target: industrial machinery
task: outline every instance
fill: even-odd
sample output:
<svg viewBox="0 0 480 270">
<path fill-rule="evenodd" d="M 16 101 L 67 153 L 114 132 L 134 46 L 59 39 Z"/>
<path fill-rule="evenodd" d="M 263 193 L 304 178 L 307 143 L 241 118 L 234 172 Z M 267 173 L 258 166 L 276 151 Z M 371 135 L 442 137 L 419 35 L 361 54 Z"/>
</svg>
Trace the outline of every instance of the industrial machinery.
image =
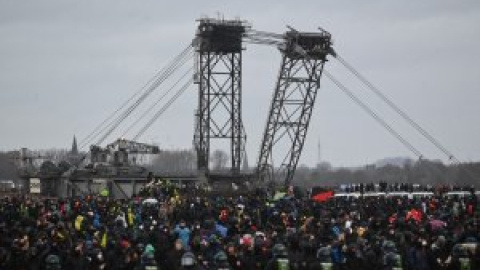
<svg viewBox="0 0 480 270">
<path fill-rule="evenodd" d="M 90 158 L 88 163 L 84 166 L 73 169 L 63 176 L 68 184 L 66 191 L 69 196 L 94 193 L 94 194 L 107 193 L 115 197 L 129 198 L 138 191 L 140 187 L 146 183 L 149 173 L 147 169 L 138 163 L 139 155 L 152 155 L 160 153 L 159 147 L 154 145 L 150 145 L 124 139 L 118 139 L 104 148 L 94 145 L 90 147 Z"/>
<path fill-rule="evenodd" d="M 457 160 L 430 135 L 403 112 L 332 49 L 332 35 L 321 28 L 314 32 L 303 32 L 287 26 L 288 30 L 282 34 L 254 30 L 248 23 L 238 20 L 204 18 L 199 20 L 196 35 L 192 42 L 175 57 L 144 86 L 85 138 L 84 146 L 96 139 L 88 154 L 60 167 L 44 162 L 43 174 L 24 166 L 27 175 L 43 178 L 62 178 L 62 188 L 56 187 L 57 193 L 66 196 L 106 191 L 116 197 L 128 197 L 135 193 L 140 186 L 148 182 L 147 177 L 153 177 L 144 167 L 140 166 L 135 156 L 141 154 L 156 154 L 160 152 L 157 146 L 136 142 L 153 123 L 194 83 L 198 86 L 198 106 L 195 111 L 194 146 L 197 168 L 196 175 L 173 176 L 185 179 L 232 184 L 238 188 L 243 183 L 261 186 L 271 183 L 281 183 L 287 187 L 291 184 L 304 146 L 322 75 L 326 76 L 340 89 L 416 155 L 422 158 L 422 154 L 348 89 L 323 68 L 329 56 L 333 56 L 364 84 L 452 160 Z M 280 71 L 277 78 L 254 172 L 244 170 L 246 155 L 245 151 L 246 135 L 242 118 L 242 52 L 246 43 L 276 46 L 281 54 Z M 104 147 L 100 146 L 139 106 L 152 99 L 152 93 L 161 86 L 191 59 L 195 59 L 194 67 L 189 69 L 136 120 L 128 128 L 121 137 L 129 132 L 151 111 L 157 111 L 136 134 L 131 136 L 132 140 L 119 139 Z M 217 171 L 209 169 L 212 145 L 221 140 L 229 144 L 229 170 Z M 182 85 L 163 105 L 159 105 L 177 85 Z M 23 161 L 27 163 L 32 160 L 24 157 Z M 87 155 L 90 161 L 84 165 Z M 156 177 L 166 177 L 157 173 Z"/>
<path fill-rule="evenodd" d="M 213 139 L 230 139 L 231 172 L 239 175 L 246 137 L 243 131 L 242 114 L 242 85 L 241 81 L 242 49 L 242 39 L 248 27 L 245 22 L 234 20 L 229 21 L 206 18 L 199 20 L 195 43 L 196 55 L 196 82 L 198 86 L 198 106 L 196 118 L 196 125 L 194 139 L 197 156 L 198 169 L 208 172 L 211 143 Z"/>
<path fill-rule="evenodd" d="M 58 194 L 59 184 L 58 180 L 66 169 L 68 162 L 66 161 L 58 164 L 58 166 L 53 162 L 50 157 L 42 154 L 37 151 L 32 151 L 26 148 L 22 148 L 19 152 L 16 158 L 18 170 L 18 174 L 22 180 L 21 183 L 16 183 L 23 188 L 21 188 L 23 192 L 28 192 L 34 195 L 49 196 L 55 196 Z"/>
<path fill-rule="evenodd" d="M 241 53 L 243 49 L 242 40 L 251 43 L 273 45 L 277 46 L 282 54 L 281 70 L 276 85 L 263 138 L 257 165 L 257 172 L 260 182 L 271 182 L 274 178 L 272 155 L 280 143 L 287 150 L 282 154 L 283 160 L 279 166 L 280 172 L 275 174 L 277 179 L 288 185 L 292 179 L 300 157 L 305 139 L 324 65 L 329 54 L 335 54 L 332 48 L 331 35 L 324 30 L 314 33 L 299 32 L 291 28 L 284 35 L 253 30 L 244 22 L 232 20 L 201 19 L 199 23 L 197 34 L 196 47 L 198 63 L 197 67 L 199 92 L 195 139 L 199 168 L 208 171 L 208 160 L 211 139 L 226 138 L 231 140 L 231 166 L 232 174 L 239 174 L 244 138 L 241 114 Z M 220 118 L 222 110 L 227 117 Z M 217 119 L 224 119 L 223 123 Z"/>
<path fill-rule="evenodd" d="M 142 156 L 161 153 L 158 146 L 151 145 L 123 139 L 119 139 L 103 148 L 98 146 L 91 146 L 89 155 L 78 152 L 75 139 L 71 151 L 61 160 L 52 160 L 25 149 L 19 150 L 18 167 L 20 176 L 23 180 L 24 191 L 34 195 L 54 197 L 71 196 L 106 193 L 115 197 L 128 198 L 140 189 L 147 181 L 149 173 L 147 169 L 141 165 L 138 159 Z"/>
<path fill-rule="evenodd" d="M 300 157 L 306 137 L 322 73 L 328 55 L 335 55 L 332 45 L 331 34 L 323 30 L 314 33 L 300 32 L 290 27 L 290 30 L 280 37 L 270 34 L 258 32 L 253 32 L 246 37 L 255 43 L 266 44 L 277 44 L 282 56 L 281 67 L 277 81 L 261 146 L 257 166 L 257 171 L 261 181 L 273 181 L 274 177 L 281 180 L 286 186 L 290 185 Z M 281 163 L 277 165 L 279 170 L 274 173 L 273 154 L 278 147 L 277 156 L 282 157 Z M 283 143 L 283 148 L 277 146 Z"/>
<path fill-rule="evenodd" d="M 199 20 L 196 36 L 191 44 L 173 59 L 171 63 L 156 75 L 147 86 L 125 103 L 108 119 L 87 136 L 87 141 L 98 140 L 90 148 L 89 152 L 60 174 L 64 184 L 63 190 L 56 193 L 72 196 L 106 190 L 113 193 L 116 197 L 127 197 L 136 192 L 136 185 L 146 182 L 148 173 L 145 168 L 138 165 L 134 156 L 138 154 L 159 154 L 159 147 L 135 142 L 151 125 L 185 90 L 193 82 L 198 85 L 198 106 L 195 117 L 194 147 L 197 155 L 198 179 L 205 179 L 210 182 L 222 182 L 240 184 L 245 182 L 261 184 L 272 181 L 275 176 L 277 182 L 290 183 L 299 160 L 306 135 L 324 64 L 328 55 L 333 53 L 330 34 L 322 30 L 316 33 L 299 32 L 291 28 L 284 35 L 253 30 L 245 21 L 204 18 Z M 274 45 L 278 47 L 282 55 L 281 69 L 272 100 L 255 173 L 241 170 L 243 160 L 246 160 L 245 148 L 246 136 L 242 118 L 242 53 L 245 43 Z M 194 79 L 188 81 L 152 118 L 131 140 L 120 139 L 101 148 L 101 143 L 116 130 L 118 126 L 149 98 L 154 91 L 192 57 L 195 52 L 195 70 Z M 214 171 L 209 169 L 211 144 L 216 140 L 228 140 L 230 147 L 230 162 L 228 171 Z M 273 152 L 285 136 L 289 138 L 285 157 L 280 166 L 286 173 L 275 175 L 271 169 L 276 165 L 272 163 Z"/>
</svg>

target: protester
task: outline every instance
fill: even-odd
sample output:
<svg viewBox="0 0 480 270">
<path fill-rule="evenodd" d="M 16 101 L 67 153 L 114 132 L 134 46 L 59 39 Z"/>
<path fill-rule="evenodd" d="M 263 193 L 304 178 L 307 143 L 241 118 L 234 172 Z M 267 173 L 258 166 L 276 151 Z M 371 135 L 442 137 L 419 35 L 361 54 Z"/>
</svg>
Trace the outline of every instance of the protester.
<svg viewBox="0 0 480 270">
<path fill-rule="evenodd" d="M 191 188 L 179 189 L 170 184 L 155 187 L 129 200 L 117 200 L 100 196 L 89 196 L 65 199 L 46 199 L 22 197 L 3 198 L 0 202 L 0 269 L 72 269 L 127 269 L 173 270 L 182 269 L 250 269 L 254 270 L 287 269 L 297 270 L 324 269 L 412 270 L 423 269 L 480 269 L 478 243 L 480 239 L 480 229 L 478 200 L 474 195 L 452 197 L 439 194 L 424 197 L 388 196 L 341 197 L 323 196 L 321 202 L 295 196 L 290 192 L 281 198 L 270 200 L 259 191 L 247 196 L 223 196 L 203 194 Z M 374 190 L 374 185 L 344 186 L 350 192 Z M 381 190 L 412 190 L 408 185 L 389 186 L 382 184 Z"/>
</svg>

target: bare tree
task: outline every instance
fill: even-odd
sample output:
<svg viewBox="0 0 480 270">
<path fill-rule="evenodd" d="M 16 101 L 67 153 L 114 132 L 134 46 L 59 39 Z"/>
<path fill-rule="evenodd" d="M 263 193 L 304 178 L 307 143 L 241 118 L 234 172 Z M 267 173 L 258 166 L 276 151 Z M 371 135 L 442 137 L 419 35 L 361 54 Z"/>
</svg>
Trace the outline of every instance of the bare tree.
<svg viewBox="0 0 480 270">
<path fill-rule="evenodd" d="M 182 173 L 195 171 L 196 165 L 195 153 L 191 150 L 171 150 L 169 151 L 163 151 L 154 158 L 149 167 L 152 170 L 156 172 L 171 173 Z"/>
</svg>

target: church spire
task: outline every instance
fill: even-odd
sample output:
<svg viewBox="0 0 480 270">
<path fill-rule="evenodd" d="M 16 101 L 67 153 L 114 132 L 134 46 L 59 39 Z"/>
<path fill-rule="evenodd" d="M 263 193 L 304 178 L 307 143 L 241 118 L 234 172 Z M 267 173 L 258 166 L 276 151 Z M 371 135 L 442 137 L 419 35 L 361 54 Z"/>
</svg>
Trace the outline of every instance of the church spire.
<svg viewBox="0 0 480 270">
<path fill-rule="evenodd" d="M 76 137 L 74 134 L 73 140 L 71 152 L 71 156 L 72 155 L 74 156 L 79 154 L 77 144 Z"/>
</svg>

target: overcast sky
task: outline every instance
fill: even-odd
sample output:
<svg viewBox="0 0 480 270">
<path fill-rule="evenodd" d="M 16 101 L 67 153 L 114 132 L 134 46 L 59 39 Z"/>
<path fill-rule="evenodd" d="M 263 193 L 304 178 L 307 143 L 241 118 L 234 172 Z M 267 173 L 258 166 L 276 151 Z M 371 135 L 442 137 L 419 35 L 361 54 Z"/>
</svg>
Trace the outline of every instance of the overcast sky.
<svg viewBox="0 0 480 270">
<path fill-rule="evenodd" d="M 480 52 L 480 1 L 246 1 L 64 1 L 32 1 L 0 0 L 0 150 L 27 148 L 67 148 L 75 134 L 80 141 L 124 101 L 143 86 L 151 77 L 186 46 L 194 37 L 197 17 L 222 15 L 226 18 L 239 17 L 250 22 L 255 29 L 281 33 L 290 25 L 302 31 L 315 31 L 319 25 L 333 34 L 335 50 L 372 81 L 378 88 L 462 161 L 480 161 Z M 331 162 L 335 166 L 356 166 L 374 162 L 384 157 L 401 156 L 416 157 L 324 77 L 321 86 L 300 164 L 315 165 L 319 160 Z M 243 116 L 248 138 L 247 150 L 250 165 L 256 160 L 281 57 L 277 49 L 268 46 L 248 45 L 243 57 Z M 191 148 L 193 136 L 193 115 L 196 104 L 196 87 L 192 86 L 142 137 L 141 141 L 158 144 L 163 148 Z M 326 64 L 326 69 L 346 85 L 414 145 L 426 158 L 446 160 L 446 156 L 430 144 L 363 87 L 334 58 Z"/>
</svg>

